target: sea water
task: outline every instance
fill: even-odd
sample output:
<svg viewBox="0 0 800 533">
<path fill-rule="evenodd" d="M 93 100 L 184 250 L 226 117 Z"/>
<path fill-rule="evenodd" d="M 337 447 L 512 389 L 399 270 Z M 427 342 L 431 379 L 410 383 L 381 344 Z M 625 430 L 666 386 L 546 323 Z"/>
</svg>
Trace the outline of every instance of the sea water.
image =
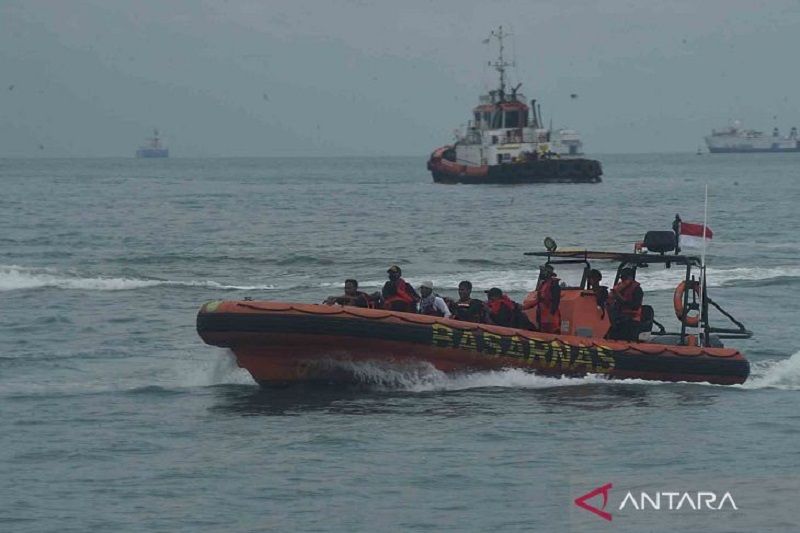
<svg viewBox="0 0 800 533">
<path fill-rule="evenodd" d="M 423 158 L 129 160 L 125 159 L 0 160 L 0 406 L 0 531 L 600 531 L 792 531 L 797 529 L 800 456 L 800 343 L 798 333 L 800 157 L 796 154 L 694 156 L 676 154 L 603 156 L 604 181 L 597 185 L 451 186 L 433 184 Z M 710 295 L 755 333 L 751 340 L 729 342 L 752 360 L 752 376 L 743 386 L 544 378 L 514 370 L 448 377 L 425 365 L 409 370 L 362 366 L 362 388 L 260 390 L 226 350 L 205 345 L 195 333 L 195 314 L 205 300 L 245 298 L 315 302 L 340 292 L 344 278 L 357 278 L 365 291 L 379 290 L 388 266 L 398 263 L 409 282 L 433 281 L 439 293 L 455 297 L 458 281 L 472 280 L 477 298 L 496 285 L 519 301 L 534 285 L 540 260 L 522 253 L 542 250 L 543 237 L 552 236 L 560 247 L 629 251 L 648 229 L 669 230 L 676 212 L 686 221 L 702 222 L 704 186 L 709 185 L 709 224 L 715 236 L 708 250 Z M 620 510 L 619 503 L 627 491 L 730 491 L 738 509 Z M 682 272 L 652 268 L 639 276 L 658 320 L 676 326 L 670 295 Z M 611 482 L 610 522 L 574 505 L 574 498 Z M 608 282 L 614 266 L 599 264 Z"/>
</svg>

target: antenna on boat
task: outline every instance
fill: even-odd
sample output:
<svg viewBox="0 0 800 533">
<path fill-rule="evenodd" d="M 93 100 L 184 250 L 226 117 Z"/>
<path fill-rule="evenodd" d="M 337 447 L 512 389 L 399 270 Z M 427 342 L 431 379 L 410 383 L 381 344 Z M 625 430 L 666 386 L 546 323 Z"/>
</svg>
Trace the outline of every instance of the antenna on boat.
<svg viewBox="0 0 800 533">
<path fill-rule="evenodd" d="M 701 308 L 700 315 L 701 319 L 705 319 L 706 324 L 701 325 L 701 327 L 705 326 L 706 330 L 708 318 L 705 302 L 706 295 L 705 292 L 706 254 L 707 242 L 706 238 L 707 232 L 708 204 L 708 183 L 705 186 L 704 211 L 704 215 L 702 237 L 701 262 L 699 285 L 699 297 Z M 699 345 L 703 346 L 707 344 L 707 340 L 702 332 L 699 336 L 700 340 Z"/>
<path fill-rule="evenodd" d="M 498 39 L 499 45 L 499 55 L 498 60 L 493 63 L 490 61 L 489 65 L 494 67 L 500 74 L 500 85 L 499 90 L 501 101 L 505 99 L 505 88 L 506 84 L 505 77 L 505 69 L 509 66 L 514 66 L 514 62 L 510 63 L 504 60 L 503 53 L 504 55 L 504 46 L 503 39 L 509 36 L 509 34 L 503 32 L 503 28 L 501 25 L 497 31 L 492 31 L 489 37 L 494 37 Z"/>
</svg>

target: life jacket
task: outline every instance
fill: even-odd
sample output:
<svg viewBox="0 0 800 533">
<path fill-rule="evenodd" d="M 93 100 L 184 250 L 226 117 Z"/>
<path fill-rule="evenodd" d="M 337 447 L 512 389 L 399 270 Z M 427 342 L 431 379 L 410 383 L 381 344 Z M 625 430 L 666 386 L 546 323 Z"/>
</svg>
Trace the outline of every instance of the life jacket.
<svg viewBox="0 0 800 533">
<path fill-rule="evenodd" d="M 424 315 L 433 316 L 444 317 L 445 315 L 435 307 L 436 298 L 441 298 L 434 293 L 431 298 L 426 301 L 426 299 L 420 299 L 420 306 L 419 313 Z"/>
<path fill-rule="evenodd" d="M 515 315 L 517 310 L 517 306 L 507 295 L 503 294 L 501 298 L 487 302 L 487 304 L 491 318 L 495 321 L 496 317 L 500 313 L 502 308 L 506 308 L 509 312 L 510 324 L 498 324 L 503 326 L 513 327 L 515 322 Z"/>
<path fill-rule="evenodd" d="M 482 301 L 471 298 L 465 302 L 460 300 L 456 302 L 451 309 L 455 319 L 468 322 L 481 323 L 484 321 L 482 315 L 483 305 Z"/>
<path fill-rule="evenodd" d="M 560 333 L 561 317 L 559 308 L 552 312 L 553 300 L 553 284 L 558 285 L 559 281 L 558 277 L 550 277 L 542 281 L 537 290 L 537 316 L 539 328 L 542 332 L 553 333 Z"/>
<path fill-rule="evenodd" d="M 395 282 L 395 293 L 389 296 L 384 299 L 384 309 L 398 309 L 402 307 L 409 311 L 415 310 L 414 305 L 418 299 L 410 285 L 401 278 L 398 278 Z"/>
<path fill-rule="evenodd" d="M 631 279 L 621 281 L 614 287 L 613 292 L 620 296 L 623 301 L 627 303 L 632 303 L 636 289 L 640 287 L 640 284 L 636 281 Z M 618 306 L 617 312 L 628 320 L 640 322 L 642 314 L 641 305 L 633 308 L 625 306 Z"/>
</svg>

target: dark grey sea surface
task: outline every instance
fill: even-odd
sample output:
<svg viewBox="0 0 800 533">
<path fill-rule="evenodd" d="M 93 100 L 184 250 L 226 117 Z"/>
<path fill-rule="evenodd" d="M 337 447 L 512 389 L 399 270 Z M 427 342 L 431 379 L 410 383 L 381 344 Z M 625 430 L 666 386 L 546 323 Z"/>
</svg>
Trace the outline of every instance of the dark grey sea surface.
<svg viewBox="0 0 800 533">
<path fill-rule="evenodd" d="M 797 531 L 800 515 L 796 501 L 800 485 L 800 342 L 798 338 L 800 274 L 800 154 L 766 155 L 635 155 L 603 157 L 604 182 L 597 185 L 447 186 L 433 184 L 422 158 L 139 160 L 116 159 L 0 160 L 0 436 L 0 532 L 77 531 Z M 542 249 L 542 238 L 552 235 L 561 247 L 631 250 L 647 229 L 668 229 L 676 212 L 688 221 L 702 221 L 704 185 L 709 184 L 709 224 L 715 235 L 709 251 L 709 283 L 713 297 L 756 333 L 752 340 L 733 342 L 753 361 L 753 376 L 742 386 L 542 378 L 515 371 L 448 377 L 435 372 L 406 373 L 378 367 L 366 369 L 363 388 L 260 390 L 225 350 L 204 345 L 195 332 L 196 312 L 205 300 L 251 298 L 315 302 L 339 291 L 343 279 L 356 276 L 368 290 L 378 290 L 389 264 L 400 264 L 410 282 L 433 281 L 441 293 L 453 295 L 460 279 L 472 279 L 477 293 L 496 285 L 520 300 L 535 284 L 537 261 L 522 252 Z M 730 492 L 739 510 L 619 510 L 626 491 Z M 656 270 L 640 277 L 661 321 L 676 325 L 670 300 L 679 272 Z M 574 505 L 575 497 L 611 482 L 610 523 Z"/>
</svg>

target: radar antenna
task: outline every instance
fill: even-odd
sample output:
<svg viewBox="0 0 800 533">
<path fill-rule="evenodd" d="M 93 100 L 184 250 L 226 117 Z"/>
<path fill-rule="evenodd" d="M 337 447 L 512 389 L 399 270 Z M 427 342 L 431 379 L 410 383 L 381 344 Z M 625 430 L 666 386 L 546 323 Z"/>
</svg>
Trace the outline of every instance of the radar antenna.
<svg viewBox="0 0 800 533">
<path fill-rule="evenodd" d="M 505 101 L 505 91 L 506 87 L 505 72 L 506 67 L 515 66 L 515 62 L 508 62 L 504 60 L 504 38 L 505 38 L 511 35 L 504 32 L 501 25 L 497 31 L 492 31 L 490 37 L 493 37 L 497 39 L 499 44 L 499 56 L 497 61 L 493 62 L 489 62 L 489 66 L 494 67 L 498 72 L 500 76 L 500 84 L 499 91 L 500 101 Z"/>
</svg>

